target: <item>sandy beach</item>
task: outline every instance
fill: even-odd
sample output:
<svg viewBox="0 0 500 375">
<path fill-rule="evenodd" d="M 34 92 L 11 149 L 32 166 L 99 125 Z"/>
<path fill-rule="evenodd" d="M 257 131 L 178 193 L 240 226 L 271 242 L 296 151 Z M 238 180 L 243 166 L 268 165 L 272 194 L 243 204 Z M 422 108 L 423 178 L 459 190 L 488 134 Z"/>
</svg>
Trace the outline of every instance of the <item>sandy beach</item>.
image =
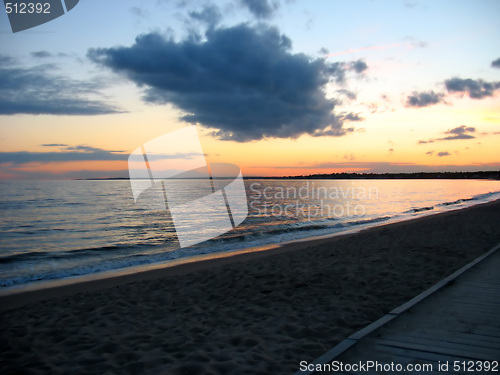
<svg viewBox="0 0 500 375">
<path fill-rule="evenodd" d="M 464 209 L 428 216 L 409 221 L 377 227 L 359 233 L 282 247 L 273 250 L 190 264 L 142 274 L 73 285 L 0 298 L 1 311 L 0 372 L 4 374 L 288 374 L 298 371 L 300 360 L 311 361 L 352 333 L 377 319 L 485 252 L 500 241 L 500 200 Z"/>
</svg>

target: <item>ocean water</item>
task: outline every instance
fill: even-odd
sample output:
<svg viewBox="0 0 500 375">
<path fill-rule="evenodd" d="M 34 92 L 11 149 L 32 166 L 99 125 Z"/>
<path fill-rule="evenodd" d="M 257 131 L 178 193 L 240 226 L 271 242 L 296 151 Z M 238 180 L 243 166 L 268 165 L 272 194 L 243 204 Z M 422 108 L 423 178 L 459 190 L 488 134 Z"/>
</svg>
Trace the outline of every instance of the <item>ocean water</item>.
<svg viewBox="0 0 500 375">
<path fill-rule="evenodd" d="M 93 274 L 105 271 L 169 261 L 183 257 L 242 249 L 317 236 L 330 235 L 454 209 L 494 200 L 500 198 L 500 181 L 484 180 L 260 180 L 248 179 L 245 183 L 248 206 L 248 216 L 242 224 L 221 236 L 190 247 L 180 248 L 173 222 L 168 210 L 152 210 L 136 205 L 133 198 L 129 181 L 0 181 L 0 288 L 16 287 L 44 280 L 53 280 Z M 182 192 L 189 186 L 189 181 L 179 180 L 177 189 Z M 206 220 L 205 214 L 200 213 L 200 220 Z"/>
</svg>

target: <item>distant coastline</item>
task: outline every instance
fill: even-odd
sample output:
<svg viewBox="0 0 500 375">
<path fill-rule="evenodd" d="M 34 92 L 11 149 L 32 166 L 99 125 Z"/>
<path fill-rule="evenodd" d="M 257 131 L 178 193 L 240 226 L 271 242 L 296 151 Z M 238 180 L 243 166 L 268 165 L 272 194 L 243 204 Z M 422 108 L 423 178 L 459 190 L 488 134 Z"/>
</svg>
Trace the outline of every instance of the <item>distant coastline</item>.
<svg viewBox="0 0 500 375">
<path fill-rule="evenodd" d="M 244 180 L 253 179 L 329 179 L 333 180 L 376 179 L 479 179 L 500 180 L 500 170 L 496 171 L 457 172 L 426 172 L 404 173 L 342 173 L 320 174 L 289 176 L 244 176 Z M 129 177 L 117 177 L 113 178 L 98 178 L 76 179 L 74 180 L 129 180 Z"/>
</svg>

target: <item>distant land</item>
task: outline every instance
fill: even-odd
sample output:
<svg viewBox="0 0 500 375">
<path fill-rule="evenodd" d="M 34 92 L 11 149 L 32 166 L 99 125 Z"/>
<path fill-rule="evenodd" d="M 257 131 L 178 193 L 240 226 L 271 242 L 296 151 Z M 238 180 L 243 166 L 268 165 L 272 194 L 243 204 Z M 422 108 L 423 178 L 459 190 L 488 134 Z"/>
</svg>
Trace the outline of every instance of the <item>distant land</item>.
<svg viewBox="0 0 500 375">
<path fill-rule="evenodd" d="M 493 179 L 500 180 L 500 170 L 498 171 L 489 171 L 467 172 L 427 172 L 405 173 L 341 173 L 321 174 L 317 174 L 301 176 L 297 176 L 281 177 L 284 179 Z"/>
<path fill-rule="evenodd" d="M 273 177 L 251 176 L 245 176 L 244 179 L 329 179 L 333 180 L 356 179 L 487 179 L 500 180 L 500 170 L 498 171 L 487 171 L 465 172 L 426 172 L 404 173 L 342 173 L 320 174 L 291 176 Z M 100 178 L 78 179 L 76 180 L 129 180 L 129 177 L 119 177 L 115 178 Z"/>
</svg>

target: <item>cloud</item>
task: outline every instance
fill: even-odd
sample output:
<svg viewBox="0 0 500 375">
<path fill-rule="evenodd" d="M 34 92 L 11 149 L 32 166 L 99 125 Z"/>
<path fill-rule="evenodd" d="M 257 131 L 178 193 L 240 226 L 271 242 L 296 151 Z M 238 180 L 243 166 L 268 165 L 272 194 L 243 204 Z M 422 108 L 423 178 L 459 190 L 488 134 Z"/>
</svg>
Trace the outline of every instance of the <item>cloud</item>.
<svg viewBox="0 0 500 375">
<path fill-rule="evenodd" d="M 208 26 L 213 28 L 219 23 L 222 17 L 220 11 L 218 7 L 214 5 L 205 5 L 202 11 L 197 12 L 195 11 L 189 12 L 189 16 L 193 19 L 206 24 Z"/>
<path fill-rule="evenodd" d="M 491 67 L 498 68 L 500 68 L 500 58 L 497 58 L 497 59 L 491 62 Z"/>
<path fill-rule="evenodd" d="M 461 125 L 461 126 L 451 129 L 445 132 L 447 134 L 456 134 L 458 135 L 463 134 L 467 132 L 474 132 L 477 130 L 473 127 L 468 127 L 464 125 Z"/>
<path fill-rule="evenodd" d="M 493 96 L 495 90 L 500 89 L 500 82 L 486 82 L 480 79 L 476 80 L 470 79 L 463 79 L 455 77 L 444 81 L 445 85 L 448 92 L 456 92 L 466 94 L 473 99 L 481 99 L 485 97 L 489 97 Z"/>
<path fill-rule="evenodd" d="M 404 6 L 409 8 L 413 8 L 417 6 L 418 5 L 418 1 L 413 1 L 405 0 L 404 2 Z"/>
<path fill-rule="evenodd" d="M 477 130 L 473 127 L 468 127 L 464 125 L 460 126 L 452 129 L 450 129 L 443 133 L 449 135 L 441 138 L 425 140 L 419 140 L 417 144 L 422 144 L 433 143 L 437 141 L 463 140 L 468 139 L 474 139 L 475 136 L 468 133 L 473 133 Z"/>
<path fill-rule="evenodd" d="M 148 18 L 149 16 L 149 12 L 146 10 L 142 8 L 136 7 L 138 6 L 134 6 L 130 8 L 130 10 L 136 17 L 141 18 Z"/>
<path fill-rule="evenodd" d="M 434 151 L 429 151 L 425 153 L 427 154 L 425 155 L 430 155 L 430 156 L 434 154 Z"/>
<path fill-rule="evenodd" d="M 476 138 L 472 135 L 466 133 L 472 133 L 476 131 L 477 130 L 473 127 L 468 127 L 464 125 L 457 127 L 449 130 L 444 133 L 447 134 L 451 134 L 448 136 L 443 138 L 439 138 L 439 140 L 454 140 L 467 139 L 471 139 Z"/>
<path fill-rule="evenodd" d="M 65 171 L 57 171 L 57 172 L 46 170 L 36 169 L 38 170 L 27 170 L 11 169 L 6 173 L 9 179 L 27 179 L 31 180 L 44 179 L 87 179 L 104 178 L 102 179 L 111 178 L 129 178 L 129 172 L 127 169 L 110 171 L 106 170 L 87 170 Z"/>
<path fill-rule="evenodd" d="M 41 65 L 30 68 L 20 68 L 4 67 L 8 64 L 0 64 L 0 115 L 30 114 L 35 115 L 43 114 L 58 115 L 100 115 L 120 112 L 118 109 L 101 101 L 86 99 L 86 95 L 97 93 L 98 85 L 94 83 L 78 81 L 52 74 L 57 68 L 52 64 Z"/>
<path fill-rule="evenodd" d="M 117 152 L 82 145 L 73 147 L 57 144 L 47 144 L 48 147 L 65 146 L 66 151 L 56 152 L 30 152 L 26 151 L 8 152 L 0 152 L 0 164 L 7 164 L 17 165 L 31 163 L 63 162 L 78 161 L 126 161 L 130 155 Z"/>
<path fill-rule="evenodd" d="M 500 135 L 500 131 L 495 131 L 497 132 L 482 132 L 479 134 L 483 136 L 496 135 Z"/>
<path fill-rule="evenodd" d="M 441 140 L 451 140 L 468 139 L 474 139 L 475 137 L 471 135 L 467 134 L 463 134 L 461 135 L 455 135 L 442 138 L 438 139 Z"/>
<path fill-rule="evenodd" d="M 415 48 L 424 48 L 428 46 L 428 43 L 423 41 L 412 41 L 414 42 L 410 42 L 410 45 Z"/>
<path fill-rule="evenodd" d="M 342 121 L 351 121 L 355 122 L 360 121 L 364 121 L 365 119 L 357 113 L 356 113 L 351 112 L 346 114 L 341 117 Z"/>
<path fill-rule="evenodd" d="M 351 66 L 352 62 L 350 63 L 339 62 L 335 62 L 333 63 L 328 63 L 324 65 L 328 67 L 325 72 L 330 75 L 335 82 L 340 83 L 345 83 L 345 81 L 346 71 L 351 70 L 356 70 Z"/>
<path fill-rule="evenodd" d="M 355 155 L 353 154 L 345 154 L 343 157 L 343 159 L 353 161 L 355 160 Z"/>
<path fill-rule="evenodd" d="M 50 147 L 59 147 L 63 150 L 55 152 L 30 152 L 26 151 L 8 152 L 0 152 L 0 164 L 21 165 L 31 163 L 73 162 L 78 161 L 127 161 L 130 155 L 123 150 L 108 150 L 84 145 L 70 146 L 63 144 L 44 144 L 41 146 Z M 156 154 L 148 154 L 148 161 L 172 159 L 182 159 L 180 160 L 192 159 L 201 156 L 197 153 L 158 153 Z"/>
<path fill-rule="evenodd" d="M 3 55 L 0 54 L 0 68 L 3 65 L 8 65 L 14 63 L 14 59 L 13 58 L 9 56 Z"/>
<path fill-rule="evenodd" d="M 357 73 L 361 73 L 368 69 L 368 64 L 367 66 L 366 62 L 361 59 L 349 63 L 350 68 L 354 70 Z"/>
<path fill-rule="evenodd" d="M 351 100 L 355 100 L 357 97 L 356 93 L 346 89 L 338 89 L 340 90 L 336 90 L 336 93 L 342 94 L 346 96 L 347 98 Z"/>
<path fill-rule="evenodd" d="M 256 17 L 262 19 L 266 19 L 271 18 L 273 14 L 279 7 L 279 3 L 275 3 L 271 4 L 266 0 L 241 0 L 241 3 Z"/>
<path fill-rule="evenodd" d="M 80 151 L 85 152 L 100 153 L 104 151 L 108 153 L 121 153 L 125 151 L 123 150 L 112 150 L 114 151 L 109 150 L 105 150 L 98 148 L 88 146 L 84 145 L 79 145 L 77 146 L 67 146 L 66 145 L 65 150 L 70 151 Z"/>
<path fill-rule="evenodd" d="M 314 59 L 304 54 L 291 52 L 291 41 L 276 28 L 261 25 L 256 28 L 243 24 L 228 28 L 220 28 L 207 31 L 205 41 L 188 39 L 178 42 L 155 33 L 140 35 L 131 47 L 121 47 L 90 49 L 87 54 L 91 60 L 126 76 L 144 90 L 144 100 L 153 104 L 172 103 L 186 113 L 180 119 L 189 123 L 197 123 L 216 130 L 213 134 L 222 140 L 249 141 L 270 137 L 295 138 L 303 134 L 340 136 L 351 130 L 342 128 L 342 122 L 333 112 L 337 100 L 327 98 L 324 89 L 325 85 L 331 81 L 344 82 L 347 63 L 328 63 L 322 58 Z"/>
<path fill-rule="evenodd" d="M 41 50 L 43 51 L 39 51 L 33 52 L 31 54 L 32 56 L 38 58 L 45 58 L 52 57 L 52 54 L 50 52 Z"/>
<path fill-rule="evenodd" d="M 429 91 L 427 92 L 415 92 L 407 97 L 406 107 L 424 107 L 439 103 L 443 101 L 444 94 L 436 93 L 433 91 Z"/>
<path fill-rule="evenodd" d="M 449 152 L 445 151 L 441 152 L 438 152 L 437 155 L 439 157 L 450 156 L 451 154 Z"/>
<path fill-rule="evenodd" d="M 500 89 L 500 82 L 486 82 L 480 79 L 475 80 L 471 79 L 463 79 L 455 77 L 454 78 L 448 79 L 444 81 L 448 93 L 460 93 L 468 95 L 471 99 L 481 99 L 493 96 L 496 90 Z M 414 92 L 408 96 L 405 105 L 407 107 L 425 107 L 440 103 L 444 103 L 445 94 L 441 93 L 437 93 L 431 90 L 432 91 Z"/>
</svg>

